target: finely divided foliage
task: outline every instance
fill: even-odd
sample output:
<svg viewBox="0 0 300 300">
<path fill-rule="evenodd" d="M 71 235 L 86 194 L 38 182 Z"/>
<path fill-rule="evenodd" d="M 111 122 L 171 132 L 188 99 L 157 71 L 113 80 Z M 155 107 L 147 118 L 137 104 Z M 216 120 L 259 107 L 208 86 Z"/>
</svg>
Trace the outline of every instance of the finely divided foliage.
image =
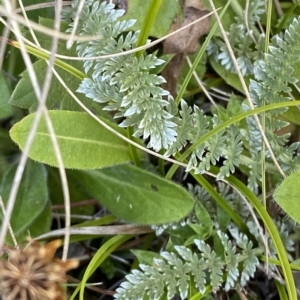
<svg viewBox="0 0 300 300">
<path fill-rule="evenodd" d="M 120 55 L 115 57 L 84 61 L 84 68 L 87 75 L 77 90 L 97 102 L 105 104 L 104 109 L 113 112 L 115 118 L 122 118 L 121 127 L 135 127 L 134 135 L 149 141 L 147 145 L 157 151 L 165 149 L 165 155 L 175 155 L 188 145 L 194 144 L 205 134 L 220 124 L 224 118 L 220 115 L 207 116 L 196 105 L 192 108 L 182 99 L 179 109 L 168 91 L 161 88 L 164 78 L 149 71 L 164 63 L 154 55 L 145 53 L 139 56 L 134 54 Z M 208 283 L 215 291 L 225 284 L 225 290 L 245 285 L 255 271 L 258 264 L 258 249 L 253 249 L 253 244 L 246 236 L 232 229 L 231 234 L 236 242 L 231 242 L 226 234 L 217 232 L 224 250 L 223 256 L 219 256 L 211 249 L 210 245 L 200 240 L 195 240 L 195 244 L 190 248 L 183 246 L 175 246 L 176 252 L 163 252 L 160 259 L 154 259 L 152 266 L 141 264 L 140 270 L 135 270 L 126 277 L 127 281 L 122 283 L 115 296 L 118 299 L 159 299 L 164 296 L 170 299 L 177 294 L 184 298 L 188 297 L 190 288 L 196 288 L 203 294 Z M 285 95 L 291 91 L 289 85 L 297 83 L 292 66 L 300 59 L 300 17 L 292 21 L 282 38 L 276 35 L 263 60 L 257 60 L 261 53 L 261 42 L 258 43 L 258 49 L 249 56 L 248 47 L 241 47 L 250 41 L 248 30 L 238 25 L 245 23 L 237 18 L 237 24 L 232 26 L 230 36 L 238 50 L 238 61 L 244 74 L 254 73 L 255 80 L 251 80 L 249 90 L 255 107 L 291 99 Z M 236 123 L 212 136 L 203 143 L 190 155 L 187 171 L 194 169 L 196 173 L 202 173 L 210 169 L 211 164 L 216 165 L 222 157 L 223 163 L 217 178 L 222 179 L 234 172 L 241 163 L 242 152 L 250 153 L 246 163 L 250 170 L 248 186 L 255 191 L 261 178 L 261 158 L 262 144 L 261 135 L 254 117 L 249 117 L 245 128 L 240 129 Z M 95 36 L 91 40 L 77 43 L 77 53 L 81 57 L 101 56 L 120 53 L 135 48 L 139 33 L 129 31 L 134 21 L 117 21 L 124 11 L 114 9 L 113 5 L 92 0 L 87 0 L 84 5 L 76 33 L 83 36 Z M 288 124 L 276 118 L 286 109 L 278 109 L 265 113 L 266 136 L 279 163 L 285 171 L 290 170 L 300 161 L 300 156 L 294 156 L 299 143 L 286 146 L 289 136 L 276 133 Z M 210 50 L 228 69 L 232 68 L 224 47 L 216 42 L 210 46 Z M 250 9 L 249 26 L 254 25 L 262 11 L 261 0 L 253 0 Z M 228 200 L 246 219 L 249 214 L 236 195 Z M 63 17 L 67 20 L 75 19 L 79 0 L 74 0 L 70 9 L 65 12 Z M 249 105 L 243 104 L 243 110 L 250 110 Z M 271 158 L 267 149 L 264 157 Z M 214 207 L 210 206 L 208 210 L 210 214 Z M 68 31 L 72 31 L 72 22 Z M 264 41 L 261 35 L 258 41 Z"/>
<path fill-rule="evenodd" d="M 290 100 L 291 98 L 282 93 L 288 93 L 292 91 L 288 84 L 296 84 L 299 80 L 292 76 L 294 72 L 293 65 L 300 60 L 300 47 L 299 43 L 300 35 L 300 17 L 293 21 L 285 32 L 283 38 L 275 36 L 272 41 L 273 45 L 269 47 L 270 53 L 265 55 L 265 60 L 259 61 L 255 68 L 255 76 L 256 80 L 251 80 L 249 89 L 255 108 L 263 105 Z M 285 171 L 290 170 L 299 163 L 300 156 L 294 156 L 295 151 L 298 147 L 299 143 L 294 143 L 289 146 L 285 146 L 289 138 L 290 134 L 278 135 L 274 133 L 290 124 L 275 117 L 285 112 L 288 108 L 283 108 L 266 112 L 265 119 L 266 136 L 279 163 Z M 248 131 L 245 136 L 249 142 L 249 148 L 251 157 L 254 162 L 259 160 L 257 155 L 261 150 L 262 145 L 261 140 L 261 136 L 253 117 L 247 118 L 248 127 Z M 250 186 L 253 190 L 257 188 L 257 181 L 260 180 L 259 168 L 259 164 L 256 163 L 251 166 L 253 170 L 250 172 L 249 181 Z M 269 151 L 265 151 L 266 158 L 270 157 Z M 244 104 L 244 110 L 249 110 L 248 106 Z"/>
<path fill-rule="evenodd" d="M 237 245 L 233 245 L 228 236 L 218 230 L 218 235 L 223 246 L 224 254 L 222 258 L 217 255 L 205 241 L 197 240 L 194 241 L 198 249 L 198 253 L 184 246 L 174 246 L 177 253 L 171 252 L 162 252 L 160 259 L 154 259 L 152 266 L 144 265 L 140 265 L 141 271 L 134 270 L 132 274 L 126 276 L 127 281 L 122 283 L 117 290 L 116 299 L 130 300 L 137 299 L 146 299 L 143 297 L 148 297 L 153 300 L 158 300 L 165 295 L 168 299 L 172 299 L 176 295 L 180 295 L 181 299 L 186 299 L 189 295 L 190 284 L 192 285 L 203 294 L 206 289 L 206 284 L 210 284 L 215 291 L 219 289 L 224 282 L 226 291 L 239 285 L 244 286 L 253 275 L 258 264 L 257 253 L 257 249 L 252 249 L 252 242 L 248 240 L 247 236 L 237 232 Z M 239 245 L 241 254 L 237 253 L 237 246 Z"/>
<path fill-rule="evenodd" d="M 253 28 L 255 28 L 255 23 L 260 20 L 259 15 L 263 14 L 265 10 L 265 2 L 261 0 L 253 0 L 249 2 L 249 7 L 246 13 L 241 16 L 235 17 L 235 22 L 232 23 L 227 34 L 229 40 L 232 47 L 240 69 L 243 75 L 251 75 L 255 73 L 254 68 L 255 62 L 263 56 L 264 48 L 264 35 L 258 36 L 253 32 Z M 236 72 L 235 67 L 232 60 L 225 43 L 218 37 L 214 37 L 210 42 L 206 52 L 216 61 L 219 61 L 228 70 L 234 73 Z M 248 19 L 248 26 L 244 19 L 246 15 Z M 255 42 L 257 37 L 257 43 Z"/>
<path fill-rule="evenodd" d="M 191 296 L 189 294 L 183 298 L 186 291 L 184 287 L 193 285 L 202 294 L 206 291 L 207 285 L 211 285 L 214 290 L 218 290 L 223 285 L 225 290 L 236 289 L 246 285 L 250 278 L 254 276 L 257 267 L 259 263 L 258 256 L 264 253 L 265 246 L 260 233 L 256 224 L 250 221 L 247 224 L 251 232 L 258 242 L 258 247 L 253 249 L 253 244 L 246 235 L 240 233 L 234 225 L 229 230 L 231 235 L 234 239 L 229 239 L 229 236 L 219 230 L 217 233 L 223 247 L 223 251 L 222 255 L 218 255 L 212 250 L 210 245 L 201 240 L 194 240 L 194 244 L 199 248 L 195 251 L 195 247 L 175 246 L 176 252 L 163 252 L 160 259 L 154 259 L 152 266 L 140 265 L 141 271 L 136 270 L 131 274 L 126 277 L 127 281 L 122 283 L 115 296 L 118 299 L 146 299 L 150 295 L 156 295 L 148 299 L 172 299 L 175 293 L 179 295 L 184 299 Z M 249 211 L 244 210 L 243 201 L 235 193 L 231 193 L 223 183 L 219 183 L 218 191 L 233 205 L 240 208 L 239 210 L 246 221 L 249 217 Z M 284 242 L 285 248 L 290 252 L 294 251 L 293 242 L 286 238 L 293 233 L 294 225 L 286 220 L 275 222 Z M 218 214 L 210 204 L 210 200 L 205 193 L 204 189 L 198 186 L 193 189 L 190 185 L 190 192 L 192 192 L 198 201 L 201 201 L 214 217 Z M 277 259 L 276 251 L 271 239 L 268 239 L 270 255 L 273 258 Z M 268 264 L 271 269 L 274 269 L 274 265 Z M 217 227 L 217 220 L 213 221 Z M 136 298 L 138 294 L 140 298 Z"/>
<path fill-rule="evenodd" d="M 120 55 L 115 57 L 84 61 L 84 68 L 87 75 L 77 90 L 97 102 L 106 104 L 105 109 L 113 112 L 115 118 L 124 118 L 119 126 L 126 127 L 133 126 L 135 130 L 134 135 L 149 141 L 148 146 L 159 152 L 164 147 L 166 156 L 175 154 L 183 149 L 186 145 L 195 143 L 204 134 L 221 123 L 217 114 L 212 117 L 205 116 L 202 110 L 195 106 L 191 109 L 183 99 L 179 110 L 168 92 L 159 86 L 165 81 L 163 77 L 149 72 L 164 62 L 153 54 L 144 53 L 139 57 L 134 54 Z M 260 178 L 260 164 L 261 136 L 254 118 L 247 118 L 248 128 L 241 131 L 235 124 L 209 138 L 193 152 L 189 159 L 187 171 L 194 169 L 196 173 L 202 173 L 210 169 L 211 164 L 215 165 L 222 157 L 224 161 L 217 178 L 221 179 L 233 173 L 240 164 L 240 159 L 243 147 L 247 148 L 250 152 L 252 162 L 247 161 L 247 167 L 250 167 L 249 186 L 252 190 L 257 189 Z M 95 35 L 91 40 L 77 43 L 77 51 L 79 56 L 86 57 L 106 55 L 120 53 L 134 48 L 139 34 L 129 31 L 135 20 L 118 21 L 119 16 L 123 16 L 124 10 L 115 10 L 113 5 L 96 1 L 86 1 L 80 16 L 80 21 L 76 33 L 83 36 Z M 285 34 L 284 40 L 277 36 L 270 47 L 270 53 L 254 67 L 256 80 L 251 81 L 250 90 L 253 101 L 256 106 L 289 99 L 280 92 L 290 92 L 289 84 L 297 81 L 292 75 L 294 70 L 291 66 L 298 60 L 300 51 L 297 47 L 300 29 L 299 20 L 294 20 Z M 285 171 L 294 165 L 293 154 L 299 144 L 293 144 L 285 148 L 288 136 L 274 134 L 274 131 L 284 127 L 287 123 L 274 118 L 285 111 L 281 109 L 266 114 L 266 133 L 272 148 Z M 75 0 L 70 9 L 64 12 L 63 17 L 68 20 L 75 18 L 78 0 Z M 252 22 L 256 21 L 258 12 L 251 6 L 253 13 Z M 254 8 L 258 6 L 257 1 L 253 1 Z M 250 109 L 247 105 L 243 105 L 244 110 Z M 250 142 L 244 145 L 243 138 Z M 72 22 L 68 31 L 72 31 Z M 267 150 L 266 157 L 270 157 Z"/>
<path fill-rule="evenodd" d="M 107 104 L 104 110 L 117 111 L 115 118 L 125 117 L 124 121 L 119 125 L 123 127 L 136 126 L 135 136 L 141 136 L 145 139 L 150 139 L 148 146 L 158 151 L 162 148 L 167 149 L 176 139 L 175 123 L 169 119 L 174 117 L 164 108 L 170 104 L 161 97 L 169 95 L 167 91 L 163 90 L 160 86 L 165 81 L 163 77 L 149 73 L 152 69 L 164 62 L 151 54 L 138 57 L 132 54 L 105 59 L 85 61 L 84 65 L 86 74 L 92 77 L 84 78 L 77 92 L 83 93 L 88 97 L 98 102 Z M 114 10 L 113 5 L 96 1 L 92 4 L 89 0 L 85 5 L 77 31 L 77 34 L 85 36 L 95 35 L 99 37 L 87 42 L 78 42 L 77 47 L 78 55 L 83 57 L 100 56 L 124 52 L 135 47 L 139 32 L 131 32 L 121 35 L 133 25 L 135 21 L 118 21 L 117 19 L 124 14 L 124 10 Z M 73 1 L 73 17 L 77 6 L 79 1 Z"/>
<path fill-rule="evenodd" d="M 77 91 L 98 102 L 107 104 L 104 109 L 116 112 L 114 118 L 125 118 L 119 125 L 123 127 L 135 126 L 135 135 L 149 140 L 148 146 L 159 152 L 163 147 L 168 155 L 173 155 L 178 152 L 189 143 L 195 142 L 205 133 L 220 123 L 216 115 L 211 118 L 206 117 L 201 109 L 195 106 L 193 111 L 182 99 L 180 111 L 176 106 L 173 99 L 166 90 L 159 86 L 165 81 L 163 77 L 152 74 L 148 71 L 164 62 L 153 54 L 144 54 L 138 57 L 133 54 L 127 55 L 120 55 L 116 57 L 85 61 L 84 66 L 87 77 L 82 82 Z M 84 57 L 96 56 L 120 53 L 135 47 L 139 32 L 127 32 L 135 21 L 116 21 L 125 11 L 113 9 L 113 5 L 90 1 L 86 1 L 76 33 L 83 36 L 95 35 L 99 37 L 86 42 L 77 42 L 78 55 Z M 215 165 L 222 155 L 227 161 L 221 171 L 220 178 L 234 170 L 234 166 L 238 166 L 239 162 L 238 156 L 241 151 L 239 145 L 240 135 L 238 131 L 230 129 L 229 139 L 225 136 L 226 131 L 221 132 L 196 149 L 190 158 L 188 170 L 195 168 L 197 174 L 209 169 L 211 163 Z M 74 19 L 79 1 L 73 1 L 72 8 L 65 12 L 63 18 L 68 19 Z M 68 31 L 72 31 L 73 23 L 72 22 Z"/>
</svg>

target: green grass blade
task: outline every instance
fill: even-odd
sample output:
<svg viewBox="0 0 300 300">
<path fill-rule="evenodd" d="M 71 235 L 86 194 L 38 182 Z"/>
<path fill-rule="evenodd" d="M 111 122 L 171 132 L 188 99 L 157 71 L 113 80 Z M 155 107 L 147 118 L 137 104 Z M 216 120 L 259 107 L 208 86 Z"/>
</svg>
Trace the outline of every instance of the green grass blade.
<svg viewBox="0 0 300 300">
<path fill-rule="evenodd" d="M 107 242 L 103 244 L 99 250 L 98 250 L 89 264 L 84 274 L 83 278 L 81 282 L 76 289 L 70 299 L 71 300 L 73 300 L 77 294 L 80 289 L 80 300 L 84 300 L 84 290 L 86 283 L 88 279 L 93 273 L 110 254 L 118 247 L 125 242 L 133 237 L 133 235 L 117 235 L 108 240 Z"/>
</svg>

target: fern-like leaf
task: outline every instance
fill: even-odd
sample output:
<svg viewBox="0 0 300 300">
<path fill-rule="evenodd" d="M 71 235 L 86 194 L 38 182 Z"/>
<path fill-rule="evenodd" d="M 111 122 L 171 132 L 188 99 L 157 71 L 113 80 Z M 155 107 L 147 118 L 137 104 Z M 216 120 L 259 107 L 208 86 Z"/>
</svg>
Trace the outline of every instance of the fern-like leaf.
<svg viewBox="0 0 300 300">
<path fill-rule="evenodd" d="M 141 271 L 134 270 L 132 274 L 126 276 L 127 282 L 122 283 L 118 289 L 115 298 L 132 300 L 141 299 L 147 295 L 150 299 L 171 299 L 176 295 L 180 295 L 183 300 L 189 297 L 189 287 L 192 283 L 199 292 L 204 293 L 206 289 L 206 284 L 210 284 L 216 292 L 225 281 L 225 290 L 240 287 L 239 281 L 244 285 L 255 272 L 258 262 L 256 255 L 263 252 L 264 248 L 260 250 L 252 249 L 252 242 L 248 240 L 247 236 L 239 233 L 235 228 L 230 231 L 236 240 L 236 245 L 234 245 L 227 235 L 219 231 L 217 231 L 224 249 L 224 254 L 221 258 L 211 249 L 210 245 L 201 240 L 194 240 L 195 245 L 197 246 L 199 251 L 195 252 L 184 246 L 175 246 L 176 252 L 161 252 L 161 258 L 155 258 L 152 266 L 140 265 Z M 241 254 L 237 253 L 237 246 L 240 248 Z"/>
<path fill-rule="evenodd" d="M 240 281 L 242 286 L 247 285 L 245 284 L 249 281 L 250 277 L 253 277 L 257 267 L 259 264 L 259 260 L 258 260 L 256 251 L 253 249 L 253 245 L 252 241 L 249 241 L 248 237 L 244 234 L 238 232 L 236 228 L 230 230 L 230 232 L 235 239 L 237 243 L 237 244 L 242 250 L 242 255 L 246 258 L 243 262 L 243 270 L 241 274 L 241 278 Z"/>
<path fill-rule="evenodd" d="M 239 271 L 238 267 L 239 257 L 240 255 L 236 253 L 236 247 L 232 245 L 232 243 L 229 239 L 227 235 L 226 235 L 220 231 L 218 231 L 218 234 L 224 247 L 225 255 L 226 266 L 227 276 L 225 287 L 226 292 L 227 291 L 235 286 L 239 275 Z"/>
<path fill-rule="evenodd" d="M 283 94 L 291 92 L 290 84 L 294 84 L 299 80 L 293 76 L 294 70 L 293 66 L 300 58 L 300 46 L 299 42 L 300 36 L 300 18 L 294 19 L 292 23 L 285 32 L 284 39 L 277 35 L 272 39 L 272 45 L 269 47 L 270 53 L 265 55 L 265 59 L 258 62 L 255 67 L 255 80 L 250 81 L 249 91 L 252 99 L 255 106 L 262 106 L 271 103 L 280 102 L 289 100 L 291 99 Z M 283 122 L 276 117 L 286 111 L 286 107 L 265 113 L 265 133 L 278 162 L 285 171 L 289 170 L 295 166 L 294 157 L 295 150 L 300 144 L 296 143 L 289 146 L 285 146 L 288 140 L 289 135 L 279 135 L 275 133 L 288 124 L 287 122 Z M 256 122 L 252 116 L 247 119 L 249 131 L 249 140 L 251 157 L 254 164 L 251 166 L 253 171 L 249 178 L 249 186 L 253 189 L 257 189 L 256 179 L 260 178 L 259 172 L 256 168 L 257 155 L 262 149 L 262 138 Z M 268 149 L 265 153 L 266 158 L 271 157 Z M 249 109 L 245 104 L 244 106 L 245 111 Z"/>
</svg>

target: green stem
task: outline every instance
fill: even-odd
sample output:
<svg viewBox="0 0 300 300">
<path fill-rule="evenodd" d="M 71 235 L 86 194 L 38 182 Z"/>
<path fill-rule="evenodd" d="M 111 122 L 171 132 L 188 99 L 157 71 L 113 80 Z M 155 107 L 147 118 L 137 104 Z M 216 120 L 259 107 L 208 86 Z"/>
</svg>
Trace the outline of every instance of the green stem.
<svg viewBox="0 0 300 300">
<path fill-rule="evenodd" d="M 158 158 L 158 168 L 160 176 L 164 177 L 165 175 L 165 160 L 161 158 Z M 165 151 L 162 151 L 161 149 L 160 154 L 162 154 L 163 155 Z"/>
<path fill-rule="evenodd" d="M 276 280 L 274 281 L 278 292 L 279 298 L 281 300 L 289 300 L 289 299 L 284 286 L 281 283 Z"/>
<path fill-rule="evenodd" d="M 209 284 L 207 287 L 206 285 L 206 289 L 204 293 L 203 294 L 200 292 L 196 293 L 196 294 L 189 298 L 189 300 L 198 300 L 203 298 L 207 295 L 208 295 L 212 292 L 212 288 Z"/>
<path fill-rule="evenodd" d="M 61 60 L 56 58 L 54 62 L 55 65 L 65 70 L 76 77 L 82 80 L 88 76 L 84 73 L 65 62 Z M 27 52 L 32 54 L 39 58 L 46 60 L 46 61 L 49 60 L 50 56 L 51 55 L 39 49 L 37 49 L 28 45 L 25 45 L 26 50 Z M 19 49 L 20 49 L 20 46 L 18 42 L 16 41 L 9 40 L 9 44 Z"/>
<path fill-rule="evenodd" d="M 291 18 L 292 14 L 293 14 L 295 9 L 299 6 L 300 2 L 300 0 L 297 1 L 297 2 L 292 5 L 284 15 L 277 28 L 275 28 L 275 34 L 277 34 L 281 32 L 287 25 L 289 21 Z"/>
<path fill-rule="evenodd" d="M 139 47 L 145 45 L 149 36 L 151 28 L 154 22 L 160 7 L 162 3 L 162 0 L 151 0 L 146 16 L 142 25 L 140 34 L 138 38 L 137 45 L 135 46 Z M 144 51 L 145 50 L 141 50 L 135 54 L 137 57 L 141 56 Z"/>
<path fill-rule="evenodd" d="M 73 300 L 79 291 L 80 289 L 80 300 L 84 300 L 84 290 L 86 283 L 88 279 L 95 271 L 108 256 L 118 247 L 126 241 L 132 238 L 134 236 L 132 235 L 118 235 L 113 237 L 103 244 L 100 248 L 96 253 L 86 269 L 81 282 L 76 289 L 70 299 L 71 300 Z"/>
<path fill-rule="evenodd" d="M 261 174 L 262 202 L 265 208 L 267 207 L 267 198 L 266 194 L 267 194 L 266 173 L 266 159 L 265 157 L 266 145 L 263 139 L 262 138 L 261 144 L 262 142 L 261 148 L 262 146 L 261 154 L 260 152 L 261 160 Z M 271 29 L 272 4 L 272 0 L 268 0 L 267 8 L 267 23 L 266 30 L 265 49 L 265 53 L 268 53 L 269 45 L 269 40 Z M 263 132 L 265 132 L 266 122 L 266 116 L 264 111 L 261 115 L 262 118 L 261 123 L 262 128 Z M 265 106 L 266 103 L 265 98 L 262 98 L 262 106 Z M 268 250 L 268 246 L 266 243 L 266 253 Z M 266 263 L 268 266 L 268 261 Z"/>
<path fill-rule="evenodd" d="M 266 258 L 266 256 L 262 255 L 260 255 L 259 259 L 262 261 L 266 262 L 268 259 L 269 263 L 279 266 L 281 265 L 281 262 L 278 260 L 270 257 Z M 300 267 L 299 265 L 291 264 L 293 263 L 289 264 L 291 269 L 293 270 L 300 271 Z"/>
</svg>

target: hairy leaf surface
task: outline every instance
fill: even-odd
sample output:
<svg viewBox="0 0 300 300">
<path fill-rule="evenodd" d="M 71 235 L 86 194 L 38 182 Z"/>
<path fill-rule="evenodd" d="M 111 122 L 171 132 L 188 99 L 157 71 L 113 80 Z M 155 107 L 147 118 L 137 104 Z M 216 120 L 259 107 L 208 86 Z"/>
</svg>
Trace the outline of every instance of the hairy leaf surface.
<svg viewBox="0 0 300 300">
<path fill-rule="evenodd" d="M 127 143 L 107 130 L 87 114 L 79 112 L 61 111 L 50 111 L 49 114 L 52 120 L 54 128 L 63 159 L 65 168 L 82 169 L 89 169 L 100 168 L 131 161 Z M 57 166 L 57 160 L 47 128 L 44 117 L 40 123 L 30 152 L 29 157 L 37 161 L 53 166 Z M 23 119 L 18 123 L 13 126 L 10 133 L 12 138 L 19 146 L 23 150 L 27 140 L 35 114 L 31 114 Z M 125 132 L 112 123 L 108 124 L 125 135 Z"/>
<path fill-rule="evenodd" d="M 0 73 L 0 96 L 1 94 L 0 101 L 0 119 L 3 119 L 8 117 L 11 116 L 12 112 L 12 106 L 8 103 L 10 96 L 10 92 L 6 81 L 2 73 Z"/>
<path fill-rule="evenodd" d="M 192 209 L 194 205 L 194 201 L 190 194 L 184 189 L 178 185 L 157 176 L 152 173 L 143 170 L 129 164 L 124 164 L 111 167 L 98 171 L 74 171 L 74 178 L 78 178 L 78 184 L 83 185 L 90 194 L 90 196 L 97 199 L 114 214 L 119 218 L 128 222 L 142 224 L 156 224 L 167 223 L 179 220 L 187 215 Z"/>
<path fill-rule="evenodd" d="M 296 171 L 289 176 L 285 179 L 283 181 L 275 190 L 273 196 L 274 199 L 281 208 L 296 222 L 300 223 L 300 204 L 299 200 L 300 194 L 299 188 L 300 176 L 300 171 Z"/>
<path fill-rule="evenodd" d="M 51 219 L 51 214 L 50 205 L 48 200 L 47 177 L 45 167 L 32 161 L 28 161 L 24 172 L 15 203 L 12 216 L 10 221 L 13 231 L 17 238 L 24 239 L 29 233 L 32 238 L 46 232 L 50 229 Z M 13 165 L 7 172 L 3 178 L 0 188 L 0 193 L 5 204 L 7 203 L 12 185 L 17 166 Z M 3 216 L 1 212 L 0 219 L 2 221 Z"/>
</svg>

